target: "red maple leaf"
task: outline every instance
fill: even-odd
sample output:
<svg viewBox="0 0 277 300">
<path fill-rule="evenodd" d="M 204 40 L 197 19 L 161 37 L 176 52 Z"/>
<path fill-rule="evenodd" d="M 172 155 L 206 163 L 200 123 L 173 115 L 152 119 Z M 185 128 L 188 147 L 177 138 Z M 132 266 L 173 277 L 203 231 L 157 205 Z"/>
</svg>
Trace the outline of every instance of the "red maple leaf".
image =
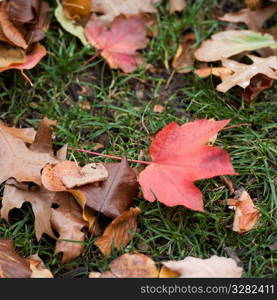
<svg viewBox="0 0 277 300">
<path fill-rule="evenodd" d="M 147 37 L 146 39 L 147 30 L 144 17 L 140 16 L 135 16 L 127 18 L 121 15 L 115 18 L 112 23 L 109 32 L 105 25 L 99 21 L 93 20 L 89 21 L 85 28 L 85 32 L 86 36 L 92 45 L 98 49 L 101 49 L 101 56 L 106 59 L 111 68 L 121 68 L 125 73 L 133 72 L 139 64 L 143 63 L 143 59 L 140 53 L 135 50 L 143 48 L 147 45 Z"/>
<path fill-rule="evenodd" d="M 151 202 L 157 200 L 168 206 L 182 205 L 193 210 L 204 211 L 201 191 L 194 185 L 194 181 L 209 178 L 220 175 L 232 175 L 236 174 L 230 161 L 229 154 L 220 148 L 208 145 L 208 140 L 224 127 L 231 120 L 216 121 L 204 119 L 190 122 L 180 126 L 176 123 L 171 123 L 165 127 L 157 134 L 150 147 L 150 152 L 153 162 L 144 170 L 139 174 L 139 182 L 142 188 L 145 199 Z"/>
</svg>

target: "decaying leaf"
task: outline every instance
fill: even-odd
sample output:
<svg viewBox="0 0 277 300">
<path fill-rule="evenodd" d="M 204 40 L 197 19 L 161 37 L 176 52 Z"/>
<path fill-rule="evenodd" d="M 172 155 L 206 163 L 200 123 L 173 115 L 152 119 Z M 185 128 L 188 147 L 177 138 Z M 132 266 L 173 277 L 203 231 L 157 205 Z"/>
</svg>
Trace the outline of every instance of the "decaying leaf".
<svg viewBox="0 0 277 300">
<path fill-rule="evenodd" d="M 157 11 L 154 5 L 158 0 L 146 0 L 142 1 L 124 0 L 112 0 L 114 1 L 106 0 L 94 0 L 93 3 L 92 11 L 101 15 L 97 18 L 103 22 L 108 23 L 112 22 L 119 15 L 123 14 L 127 16 L 136 15 L 143 13 L 156 13 Z"/>
<path fill-rule="evenodd" d="M 177 11 L 179 12 L 183 10 L 186 6 L 186 4 L 185 0 L 170 0 L 170 12 L 171 14 Z"/>
<path fill-rule="evenodd" d="M 6 67 L 0 67 L 0 72 L 3 72 L 10 69 L 17 69 L 21 71 L 25 69 L 31 69 L 35 66 L 36 66 L 39 61 L 47 54 L 46 51 L 46 50 L 41 44 L 37 43 L 34 47 L 34 48 L 31 52 L 26 54 L 26 58 L 25 62 L 21 63 L 13 63 Z"/>
<path fill-rule="evenodd" d="M 235 175 L 228 153 L 218 147 L 212 147 L 207 145 L 208 141 L 212 137 L 228 124 L 229 120 L 220 121 L 208 120 L 198 120 L 180 126 L 176 123 L 172 123 L 163 128 L 156 136 L 150 147 L 150 152 L 153 162 L 139 174 L 139 182 L 143 191 L 144 198 L 151 202 L 157 200 L 168 206 L 182 205 L 193 210 L 203 211 L 203 204 L 202 195 L 199 189 L 194 185 L 194 181 L 221 175 Z"/>
<path fill-rule="evenodd" d="M 248 232 L 249 231 L 255 227 L 259 219 L 260 215 L 260 214 L 259 210 L 255 207 L 251 198 L 249 194 L 243 189 L 237 191 L 234 199 L 228 199 L 227 205 L 231 206 L 235 206 L 235 214 L 233 226 L 233 231 L 240 233 Z"/>
<path fill-rule="evenodd" d="M 109 266 L 111 271 L 107 271 L 101 274 L 92 271 L 91 278 L 97 278 L 95 277 L 102 278 L 158 278 L 159 272 L 153 260 L 149 257 L 143 254 L 138 253 L 134 253 L 128 254 L 128 253 L 122 255 L 111 262 Z"/>
<path fill-rule="evenodd" d="M 72 19 L 76 21 L 80 21 L 82 18 L 87 17 L 89 16 L 92 8 L 92 5 L 93 1 L 91 0 L 64 0 L 62 3 L 64 12 L 66 17 L 70 19 Z"/>
<path fill-rule="evenodd" d="M 34 255 L 30 256 L 26 259 L 28 260 L 30 264 L 30 268 L 32 272 L 30 278 L 53 278 L 53 275 L 50 270 L 46 268 L 43 262 L 37 254 Z"/>
<path fill-rule="evenodd" d="M 248 30 L 228 30 L 226 31 L 217 33 L 212 35 L 211 39 L 203 42 L 199 48 L 195 51 L 194 55 L 198 60 L 207 62 L 220 60 L 224 58 L 227 58 L 245 51 L 255 50 L 267 47 L 273 48 L 277 48 L 277 43 L 274 39 L 272 35 L 268 34 L 263 34 L 256 32 Z"/>
<path fill-rule="evenodd" d="M 108 173 L 105 167 L 102 163 L 92 163 L 88 164 L 81 168 L 74 162 L 68 160 L 61 162 L 54 166 L 54 165 L 49 164 L 45 166 L 42 172 L 42 183 L 48 190 L 53 191 L 65 191 L 72 188 L 85 185 L 90 183 L 99 182 L 104 180 L 108 178 Z"/>
<path fill-rule="evenodd" d="M 34 128 L 21 128 L 9 127 L 5 125 L 1 120 L 0 122 L 0 130 L 3 132 L 5 132 L 10 135 L 14 137 L 22 140 L 23 142 L 31 144 L 34 140 L 35 139 L 36 131 L 35 132 Z"/>
<path fill-rule="evenodd" d="M 137 66 L 143 63 L 143 59 L 141 55 L 137 50 L 145 47 L 147 43 L 147 37 L 146 39 L 147 30 L 143 16 L 126 17 L 122 15 L 115 18 L 111 24 L 109 31 L 101 21 L 90 20 L 85 27 L 85 34 L 90 43 L 97 49 L 101 50 L 101 55 L 108 63 L 110 67 L 114 69 L 119 68 L 127 73 L 132 72 L 137 68 Z"/>
<path fill-rule="evenodd" d="M 138 184 L 136 174 L 132 168 L 130 167 L 126 158 L 123 158 L 120 163 L 110 163 L 104 164 L 107 170 L 109 175 L 106 181 L 102 182 L 100 186 L 88 185 L 77 188 L 75 192 L 71 191 L 79 203 L 83 203 L 89 207 L 93 208 L 93 209 L 102 213 L 107 216 L 112 217 L 116 217 L 120 215 L 125 211 L 132 205 L 134 198 L 138 192 Z"/>
<path fill-rule="evenodd" d="M 252 10 L 248 8 L 240 10 L 239 12 L 229 13 L 220 18 L 219 19 L 223 21 L 235 23 L 245 23 L 248 27 L 250 30 L 257 31 L 261 31 L 263 25 L 265 21 L 267 21 L 277 10 L 277 4 L 273 4 L 275 5 L 268 6 L 262 9 L 258 10 Z"/>
<path fill-rule="evenodd" d="M 233 87 L 237 85 L 243 88 L 249 87 L 251 79 L 258 74 L 262 74 L 268 77 L 273 79 L 277 79 L 277 76 L 275 72 L 277 69 L 277 61 L 275 56 L 271 56 L 266 58 L 263 58 L 252 55 L 247 55 L 254 63 L 250 65 L 240 63 L 233 60 L 228 59 L 224 59 L 222 62 L 223 66 L 233 71 L 234 74 L 221 76 L 222 83 L 217 86 L 216 89 L 221 92 L 225 93 L 226 92 Z"/>
<path fill-rule="evenodd" d="M 194 60 L 194 51 L 196 50 L 191 47 L 195 43 L 196 39 L 196 38 L 194 33 L 186 33 L 181 39 L 179 46 L 175 55 L 172 62 L 172 67 L 179 73 L 187 73 L 191 72 L 193 66 Z"/>
<path fill-rule="evenodd" d="M 43 167 L 48 163 L 56 163 L 59 161 L 50 153 L 34 152 L 29 149 L 22 139 L 18 138 L 10 133 L 12 131 L 4 130 L 2 125 L 0 128 L 0 166 L 3 171 L 1 172 L 0 177 L 0 183 L 2 183 L 8 179 L 12 177 L 21 182 L 32 182 L 41 185 L 41 175 L 40 173 Z"/>
<path fill-rule="evenodd" d="M 226 75 L 231 75 L 233 73 L 232 70 L 229 69 L 225 67 L 206 67 L 208 68 L 203 68 L 195 70 L 195 73 L 200 77 L 207 77 L 211 75 L 217 76 L 220 77 Z"/>
<path fill-rule="evenodd" d="M 24 51 L 23 51 L 19 48 L 10 48 L 0 47 L 0 68 L 4 68 L 9 66 L 12 64 L 20 64 L 25 62 L 26 61 L 26 57 Z"/>
<path fill-rule="evenodd" d="M 77 24 L 74 20 L 71 20 L 65 17 L 63 10 L 63 8 L 61 4 L 58 4 L 57 8 L 55 10 L 55 16 L 58 21 L 63 28 L 65 30 L 71 34 L 79 38 L 79 39 L 82 43 L 84 46 L 88 45 L 88 42 L 86 38 L 84 33 L 84 29 L 81 25 Z"/>
<path fill-rule="evenodd" d="M 230 258 L 221 257 L 214 255 L 207 259 L 203 259 L 192 257 L 187 257 L 183 260 L 177 261 L 171 261 L 163 262 L 163 265 L 167 267 L 170 270 L 179 273 L 181 278 L 237 278 L 241 277 L 243 269 L 237 266 L 236 262 Z"/>
<path fill-rule="evenodd" d="M 7 39 L 11 42 L 16 46 L 26 49 L 28 46 L 22 34 L 13 24 L 9 19 L 8 15 L 3 5 L 0 4 L 0 25 L 3 32 Z"/>
<path fill-rule="evenodd" d="M 72 260 L 80 255 L 83 251 L 85 246 L 84 245 L 85 235 L 82 229 L 86 226 L 86 222 L 82 218 L 81 209 L 73 197 L 69 194 L 65 192 L 57 193 L 53 201 L 60 206 L 57 208 L 52 208 L 51 222 L 52 226 L 59 234 L 59 238 L 56 243 L 55 253 L 63 252 L 62 262 L 61 260 L 62 264 Z"/>
<path fill-rule="evenodd" d="M 28 278 L 31 276 L 32 272 L 30 268 L 30 263 L 17 254 L 14 248 L 12 240 L 7 240 L 4 239 L 0 240 L 0 278 Z"/>
<path fill-rule="evenodd" d="M 245 101 L 250 102 L 259 94 L 264 90 L 269 88 L 272 86 L 273 80 L 274 79 L 270 78 L 269 77 L 262 74 L 258 74 L 251 78 L 250 83 L 246 88 L 243 93 L 243 97 Z"/>
<path fill-rule="evenodd" d="M 110 256 L 113 247 L 118 250 L 127 245 L 133 237 L 134 233 L 136 232 L 137 226 L 137 217 L 141 212 L 140 208 L 136 207 L 137 208 L 131 208 L 127 211 L 122 213 L 121 215 L 116 218 L 109 224 L 104 233 L 100 238 L 96 240 L 95 244 L 100 250 L 104 256 Z"/>
<path fill-rule="evenodd" d="M 47 234 L 51 237 L 55 239 L 55 235 L 53 232 L 52 227 L 50 222 L 51 218 L 52 211 L 51 207 L 54 201 L 55 194 L 44 189 L 39 189 L 36 191 L 29 191 L 21 190 L 14 186 L 6 185 L 4 190 L 3 201 L 2 199 L 1 217 L 8 222 L 9 218 L 9 212 L 14 208 L 21 208 L 24 202 L 30 202 L 35 216 L 35 225 L 36 237 L 39 241 L 43 233 Z"/>
</svg>

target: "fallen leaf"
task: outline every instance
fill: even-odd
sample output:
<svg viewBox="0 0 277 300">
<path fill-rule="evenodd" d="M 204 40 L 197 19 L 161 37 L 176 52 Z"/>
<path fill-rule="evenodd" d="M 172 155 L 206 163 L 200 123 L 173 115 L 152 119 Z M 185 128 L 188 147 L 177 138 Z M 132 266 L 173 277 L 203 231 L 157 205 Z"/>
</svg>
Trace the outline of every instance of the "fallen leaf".
<svg viewBox="0 0 277 300">
<path fill-rule="evenodd" d="M 183 260 L 177 261 L 171 261 L 163 262 L 163 265 L 172 271 L 180 273 L 180 278 L 240 278 L 242 274 L 243 270 L 242 268 L 237 266 L 236 262 L 230 258 L 221 257 L 214 255 L 207 259 L 203 259 L 192 257 L 191 256 L 187 257 Z"/>
<path fill-rule="evenodd" d="M 22 139 L 16 137 L 9 131 L 5 130 L 0 125 L 0 166 L 3 170 L 0 175 L 0 183 L 2 183 L 11 177 L 15 178 L 18 182 L 32 182 L 41 185 L 41 171 L 44 166 L 48 163 L 56 163 L 59 161 L 50 153 L 43 153 L 31 151 L 27 146 Z"/>
<path fill-rule="evenodd" d="M 13 245 L 13 241 L 11 240 L 3 239 L 1 240 L 0 241 L 0 278 L 28 278 L 31 276 L 32 272 L 30 268 L 30 263 L 19 255 L 16 252 Z"/>
<path fill-rule="evenodd" d="M 59 238 L 56 243 L 55 253 L 63 252 L 63 256 L 61 262 L 63 264 L 72 260 L 79 256 L 83 252 L 84 248 L 85 234 L 82 230 L 86 225 L 86 222 L 82 218 L 81 209 L 74 199 L 70 194 L 65 192 L 56 193 L 54 200 L 53 198 L 54 203 L 60 206 L 57 208 L 52 208 L 51 223 L 53 227 L 59 234 Z"/>
<path fill-rule="evenodd" d="M 186 33 L 181 39 L 179 46 L 175 55 L 172 62 L 172 67 L 179 73 L 188 73 L 192 71 L 194 60 L 194 53 L 195 49 L 192 48 L 192 46 L 196 41 L 196 37 L 194 33 Z"/>
<path fill-rule="evenodd" d="M 46 268 L 43 262 L 37 254 L 30 256 L 26 259 L 30 262 L 30 268 L 32 272 L 30 278 L 53 278 L 53 275 L 50 270 Z"/>
<path fill-rule="evenodd" d="M 248 7 L 253 10 L 257 10 L 261 9 L 263 0 L 244 0 L 244 1 L 247 6 Z"/>
<path fill-rule="evenodd" d="M 186 4 L 185 0 L 170 0 L 170 12 L 171 14 L 177 11 L 179 12 L 183 10 L 186 6 Z"/>
<path fill-rule="evenodd" d="M 52 210 L 51 206 L 54 202 L 55 194 L 44 189 L 39 189 L 35 191 L 29 191 L 21 190 L 15 187 L 16 186 L 6 185 L 4 191 L 2 203 L 1 214 L 1 218 L 5 219 L 8 223 L 9 219 L 9 213 L 12 209 L 17 208 L 21 208 L 24 202 L 30 202 L 33 211 L 35 216 L 35 231 L 37 240 L 41 239 L 43 233 L 47 234 L 54 239 L 57 239 L 53 232 L 50 220 L 51 220 Z"/>
<path fill-rule="evenodd" d="M 114 1 L 106 0 L 94 0 L 93 3 L 92 11 L 99 14 L 98 19 L 106 23 L 110 23 L 118 16 L 122 14 L 127 16 L 136 15 L 143 13 L 155 13 L 158 11 L 154 5 L 158 0 L 146 0 L 142 1 L 124 0 L 112 0 Z"/>
<path fill-rule="evenodd" d="M 162 266 L 160 270 L 159 277 L 160 278 L 175 278 L 180 277 L 180 273 L 175 271 L 170 270 L 170 269 L 165 266 Z"/>
<path fill-rule="evenodd" d="M 137 50 L 145 47 L 147 43 L 147 37 L 146 39 L 147 29 L 143 17 L 139 16 L 130 17 L 128 18 L 121 15 L 115 18 L 111 24 L 110 30 L 99 21 L 92 20 L 88 22 L 85 28 L 85 34 L 90 43 L 96 48 L 101 50 L 101 55 L 108 63 L 110 67 L 114 69 L 118 68 L 122 69 L 126 73 L 133 72 L 137 67 L 139 65 L 143 63 L 143 59 L 141 55 Z"/>
<path fill-rule="evenodd" d="M 3 4 L 0 4 L 0 25 L 3 32 L 6 37 L 10 42 L 16 46 L 26 49 L 28 46 L 22 34 L 13 24 L 9 19 L 6 11 Z"/>
<path fill-rule="evenodd" d="M 165 108 L 164 106 L 160 104 L 156 104 L 155 106 L 154 104 L 153 111 L 153 112 L 157 113 L 161 113 L 164 112 Z"/>
<path fill-rule="evenodd" d="M 273 4 L 275 5 L 268 6 L 262 9 L 258 10 L 254 10 L 254 11 L 248 8 L 240 10 L 240 11 L 232 13 L 225 14 L 224 16 L 219 18 L 219 20 L 228 22 L 237 23 L 245 23 L 248 27 L 250 30 L 257 31 L 261 31 L 263 25 L 265 21 L 267 21 L 277 10 L 277 4 Z"/>
<path fill-rule="evenodd" d="M 3 72 L 10 69 L 17 69 L 23 71 L 21 70 L 27 69 L 31 69 L 38 64 L 39 61 L 47 54 L 46 51 L 46 50 L 41 44 L 37 43 L 34 48 L 32 52 L 26 54 L 26 61 L 23 63 L 14 63 L 10 65 L 7 67 L 0 67 L 0 72 Z"/>
<path fill-rule="evenodd" d="M 255 227 L 259 219 L 260 215 L 260 214 L 259 210 L 255 207 L 251 198 L 249 194 L 243 189 L 236 191 L 236 195 L 234 199 L 228 199 L 227 204 L 230 206 L 235 206 L 235 214 L 233 226 L 233 231 L 240 233 L 248 232 L 249 231 Z"/>
<path fill-rule="evenodd" d="M 92 5 L 93 1 L 91 0 L 64 0 L 62 3 L 64 12 L 66 17 L 70 19 L 72 19 L 76 21 L 80 21 L 82 18 L 87 17 L 89 16 L 92 8 Z"/>
<path fill-rule="evenodd" d="M 89 207 L 104 214 L 105 215 L 113 218 L 119 216 L 131 206 L 133 202 L 133 198 L 137 195 L 138 191 L 138 185 L 136 175 L 133 169 L 130 167 L 126 158 L 123 158 L 120 163 L 110 163 L 104 164 L 107 170 L 109 175 L 106 181 L 105 181 L 99 186 L 89 185 L 83 186 L 75 190 L 73 194 L 79 201 L 79 203 L 83 203 Z"/>
<path fill-rule="evenodd" d="M 47 2 L 42 1 L 38 0 L 13 0 L 8 2 L 7 11 L 10 22 L 11 21 L 24 33 L 24 37 L 28 45 L 41 41 L 45 37 L 45 33 L 48 29 L 50 20 L 49 17 L 50 8 Z"/>
<path fill-rule="evenodd" d="M 63 28 L 65 30 L 71 34 L 79 38 L 79 39 L 82 43 L 85 46 L 89 44 L 86 38 L 84 33 L 84 29 L 81 25 L 77 24 L 74 20 L 71 20 L 65 17 L 63 10 L 63 8 L 61 4 L 58 4 L 57 8 L 56 8 L 54 13 L 56 18 L 60 24 Z"/>
<path fill-rule="evenodd" d="M 277 68 L 277 61 L 275 56 L 271 56 L 266 58 L 263 58 L 252 55 L 247 55 L 254 63 L 250 65 L 240 63 L 233 60 L 227 59 L 222 60 L 223 66 L 233 71 L 234 74 L 221 76 L 222 83 L 217 86 L 216 89 L 221 92 L 225 93 L 226 92 L 233 87 L 237 85 L 243 88 L 247 88 L 250 84 L 251 79 L 258 74 L 262 74 L 268 77 L 273 79 L 277 79 L 277 76 L 275 72 Z"/>
<path fill-rule="evenodd" d="M 26 57 L 24 51 L 21 50 L 23 49 L 17 48 L 6 48 L 2 46 L 0 46 L 0 68 L 4 68 L 9 66 L 12 64 L 24 63 L 26 61 Z"/>
<path fill-rule="evenodd" d="M 231 75 L 233 73 L 230 69 L 223 67 L 206 67 L 208 68 L 203 68 L 195 70 L 195 73 L 200 77 L 207 77 L 211 75 L 217 76 L 220 77 L 224 75 Z"/>
<path fill-rule="evenodd" d="M 243 93 L 243 97 L 245 101 L 250 102 L 262 92 L 262 91 L 271 87 L 273 82 L 273 79 L 266 76 L 262 74 L 258 74 L 251 78 L 250 83 L 245 89 Z"/>
<path fill-rule="evenodd" d="M 5 132 L 10 135 L 14 137 L 22 140 L 23 142 L 31 144 L 34 140 L 35 139 L 36 131 L 35 132 L 34 128 L 21 128 L 9 127 L 5 125 L 1 120 L 0 122 L 0 130 L 3 132 Z"/>
<path fill-rule="evenodd" d="M 121 250 L 121 247 L 125 247 L 131 240 L 137 228 L 137 217 L 141 212 L 140 208 L 136 207 L 137 208 L 131 208 L 127 211 L 123 212 L 121 215 L 116 218 L 109 224 L 104 233 L 100 238 L 96 240 L 95 245 L 100 249 L 101 253 L 105 256 L 109 256 L 111 254 L 113 246 L 117 250 Z"/>
<path fill-rule="evenodd" d="M 220 60 L 224 58 L 227 58 L 245 51 L 255 50 L 267 47 L 273 48 L 277 48 L 277 42 L 275 42 L 273 36 L 269 34 L 263 34 L 256 32 L 248 30 L 227 30 L 229 31 L 220 32 L 212 35 L 211 39 L 203 42 L 199 48 L 195 51 L 194 55 L 198 60 L 207 62 Z"/>
<path fill-rule="evenodd" d="M 154 261 L 149 257 L 143 254 L 137 253 L 130 253 L 132 254 L 127 253 L 122 255 L 111 262 L 109 266 L 110 268 L 110 272 L 105 272 L 99 277 L 103 277 L 130 278 L 158 278 L 159 272 L 155 265 Z"/>
<path fill-rule="evenodd" d="M 85 185 L 90 183 L 99 182 L 104 180 L 108 178 L 108 173 L 105 167 L 102 163 L 92 163 L 88 164 L 81 168 L 74 162 L 66 160 L 55 165 L 48 164 L 43 169 L 41 178 L 43 183 L 44 187 L 51 191 L 65 191 L 72 188 Z"/>
<path fill-rule="evenodd" d="M 151 202 L 157 200 L 168 206 L 182 205 L 194 210 L 203 211 L 203 204 L 202 195 L 199 189 L 192 183 L 197 180 L 205 179 L 220 175 L 232 175 L 236 174 L 230 161 L 228 153 L 218 147 L 212 147 L 207 145 L 209 138 L 213 136 L 231 121 L 229 120 L 220 121 L 206 120 L 198 120 L 180 126 L 176 123 L 172 123 L 163 128 L 156 136 L 150 147 L 150 152 L 153 162 L 139 174 L 139 182 L 142 188 L 143 194 L 145 199 Z"/>
</svg>

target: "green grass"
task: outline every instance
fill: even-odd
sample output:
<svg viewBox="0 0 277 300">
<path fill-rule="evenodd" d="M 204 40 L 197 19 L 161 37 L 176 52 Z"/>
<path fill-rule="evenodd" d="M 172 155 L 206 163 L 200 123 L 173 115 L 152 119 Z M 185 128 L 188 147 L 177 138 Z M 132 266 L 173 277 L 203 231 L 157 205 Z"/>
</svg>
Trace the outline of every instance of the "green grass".
<svg viewBox="0 0 277 300">
<path fill-rule="evenodd" d="M 80 257 L 65 265 L 60 265 L 60 255 L 54 255 L 54 242 L 44 235 L 40 242 L 35 241 L 34 226 L 34 216 L 30 206 L 24 204 L 23 208 L 14 212 L 12 225 L 0 220 L 0 238 L 10 238 L 14 240 L 17 251 L 25 257 L 37 252 L 56 276 L 87 276 L 88 272 L 106 270 L 110 261 L 122 253 L 136 250 L 149 255 L 157 262 L 170 259 L 179 260 L 189 255 L 202 258 L 206 258 L 214 254 L 228 256 L 224 248 L 229 247 L 236 251 L 243 264 L 244 277 L 273 277 L 276 272 L 276 255 L 268 247 L 276 241 L 276 210 L 277 198 L 274 185 L 276 162 L 276 117 L 276 86 L 262 93 L 250 104 L 245 103 L 239 95 L 240 90 L 236 88 L 225 94 L 216 92 L 215 87 L 218 81 L 216 78 L 200 79 L 192 74 L 175 74 L 167 88 L 167 83 L 171 74 L 170 61 L 176 50 L 182 32 L 191 27 L 197 34 L 197 45 L 212 33 L 222 30 L 224 23 L 216 20 L 214 11 L 218 1 L 197 1 L 188 1 L 188 8 L 181 14 L 169 15 L 166 7 L 160 5 L 158 17 L 160 32 L 157 37 L 152 38 L 143 54 L 147 63 L 153 65 L 157 70 L 151 73 L 143 67 L 131 74 L 124 74 L 119 71 L 110 70 L 103 60 L 99 57 L 87 66 L 82 65 L 95 51 L 81 46 L 79 41 L 62 30 L 53 17 L 51 26 L 44 43 L 49 53 L 35 69 L 26 72 L 35 85 L 32 89 L 15 69 L 0 74 L 0 119 L 11 125 L 22 127 L 33 126 L 37 128 L 40 119 L 45 116 L 59 121 L 55 134 L 54 144 L 56 148 L 67 143 L 72 147 L 91 149 L 99 142 L 105 145 L 104 153 L 137 159 L 141 150 L 147 151 L 151 141 L 151 136 L 171 121 L 176 121 L 180 124 L 191 120 L 203 118 L 232 119 L 231 125 L 240 124 L 249 124 L 222 131 L 216 143 L 230 153 L 235 169 L 240 174 L 234 177 L 236 184 L 245 188 L 253 198 L 262 215 L 258 227 L 243 235 L 239 235 L 230 229 L 234 213 L 221 203 L 229 197 L 228 190 L 219 178 L 196 182 L 203 192 L 206 212 L 202 213 L 191 211 L 183 207 L 166 207 L 158 202 L 150 203 L 141 198 L 136 199 L 135 204 L 141 208 L 143 213 L 139 218 L 139 231 L 127 247 L 120 252 L 114 252 L 110 258 L 104 259 L 93 244 L 94 238 L 88 238 L 86 242 L 86 250 Z M 76 152 L 69 153 L 69 159 L 75 158 L 81 163 L 104 160 Z M 161 114 L 153 113 L 154 104 L 162 104 L 167 109 Z M 90 102 L 91 108 L 88 112 L 79 106 L 85 100 Z M 78 91 L 83 91 L 82 95 L 78 95 Z"/>
</svg>

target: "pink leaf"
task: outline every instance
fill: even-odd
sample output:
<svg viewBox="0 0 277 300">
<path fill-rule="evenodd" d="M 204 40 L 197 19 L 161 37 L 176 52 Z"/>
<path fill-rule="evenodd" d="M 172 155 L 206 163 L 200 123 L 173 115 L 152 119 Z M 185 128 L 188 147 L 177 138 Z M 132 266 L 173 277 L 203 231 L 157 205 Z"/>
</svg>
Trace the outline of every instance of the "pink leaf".
<svg viewBox="0 0 277 300">
<path fill-rule="evenodd" d="M 146 47 L 147 39 L 146 37 L 147 31 L 144 18 L 141 16 L 125 17 L 121 15 L 115 18 L 111 25 L 110 30 L 107 30 L 106 26 L 99 21 L 92 20 L 88 22 L 85 28 L 85 32 L 86 36 L 92 45 L 98 49 L 101 49 L 101 56 L 106 59 L 110 67 L 114 69 L 119 68 L 127 73 L 132 72 L 137 68 L 137 66 L 143 63 L 143 59 L 140 53 L 139 54 L 136 50 Z"/>
</svg>

